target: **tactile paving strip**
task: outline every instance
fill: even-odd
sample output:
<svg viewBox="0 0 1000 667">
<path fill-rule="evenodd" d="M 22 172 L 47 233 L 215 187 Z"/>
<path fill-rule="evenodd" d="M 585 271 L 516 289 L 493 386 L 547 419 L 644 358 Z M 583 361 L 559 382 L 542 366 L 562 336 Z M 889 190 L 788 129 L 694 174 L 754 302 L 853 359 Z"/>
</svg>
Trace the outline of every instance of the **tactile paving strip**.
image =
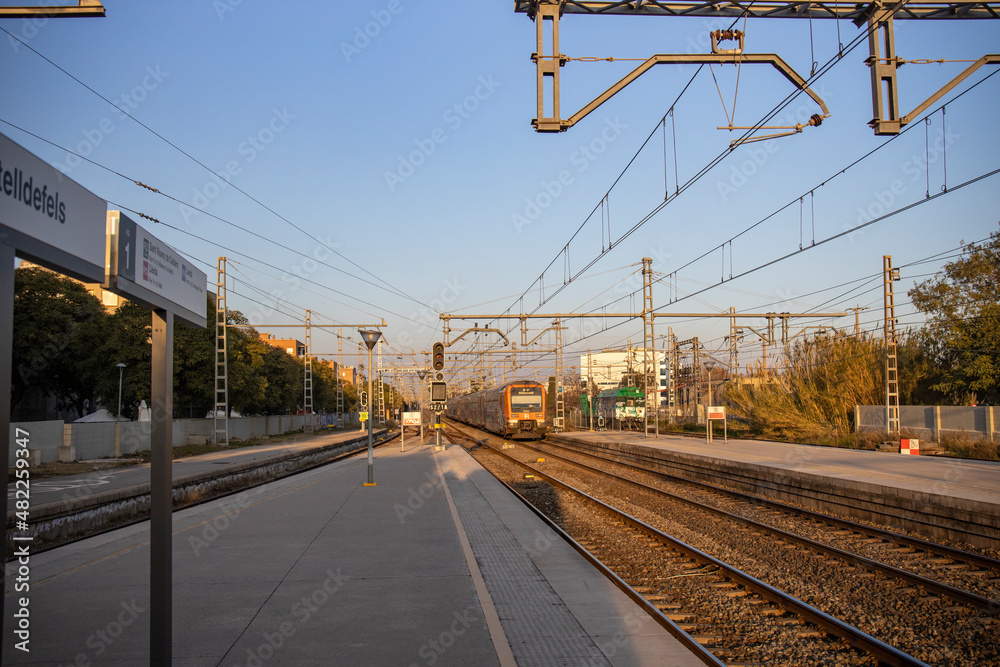
<svg viewBox="0 0 1000 667">
<path fill-rule="evenodd" d="M 539 667 L 581 665 L 597 667 L 610 666 L 608 661 L 540 572 L 500 518 L 468 477 L 459 480 L 452 471 L 446 470 L 445 476 L 482 574 L 499 616 L 512 651 L 520 667 Z"/>
</svg>

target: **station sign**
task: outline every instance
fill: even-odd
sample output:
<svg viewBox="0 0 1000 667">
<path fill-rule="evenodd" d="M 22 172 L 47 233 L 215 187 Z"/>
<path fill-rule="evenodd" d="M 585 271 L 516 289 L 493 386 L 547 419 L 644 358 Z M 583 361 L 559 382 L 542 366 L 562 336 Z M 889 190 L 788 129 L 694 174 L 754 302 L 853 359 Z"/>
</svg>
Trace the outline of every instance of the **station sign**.
<svg viewBox="0 0 1000 667">
<path fill-rule="evenodd" d="M 725 406 L 711 406 L 707 408 L 707 419 L 712 420 L 726 420 Z"/>
<path fill-rule="evenodd" d="M 5 136 L 0 133 L 0 242 L 15 248 L 18 256 L 85 282 L 103 282 L 105 274 L 105 220 L 108 203 Z"/>
<path fill-rule="evenodd" d="M 178 319 L 197 328 L 207 327 L 206 297 L 207 275 L 195 267 L 193 261 L 184 257 L 119 211 L 108 211 L 106 216 L 108 272 L 105 281 L 105 288 L 135 302 L 152 309 L 169 310 Z"/>
<path fill-rule="evenodd" d="M 402 426 L 420 426 L 422 422 L 421 419 L 421 412 L 404 412 L 402 419 Z"/>
</svg>

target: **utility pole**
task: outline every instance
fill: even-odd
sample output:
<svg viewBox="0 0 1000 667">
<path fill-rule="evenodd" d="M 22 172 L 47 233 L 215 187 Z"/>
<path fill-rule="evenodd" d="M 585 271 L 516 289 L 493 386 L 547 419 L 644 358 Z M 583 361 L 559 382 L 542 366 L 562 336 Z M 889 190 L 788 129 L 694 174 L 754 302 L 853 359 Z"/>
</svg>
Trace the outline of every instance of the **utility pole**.
<svg viewBox="0 0 1000 667">
<path fill-rule="evenodd" d="M 304 336 L 305 340 L 304 371 L 304 385 L 303 414 L 304 418 L 303 431 L 312 433 L 313 429 L 312 419 L 311 415 L 313 411 L 312 372 L 311 345 L 311 310 L 306 309 L 305 312 L 305 331 Z"/>
<path fill-rule="evenodd" d="M 337 394 L 337 408 L 338 426 L 343 426 L 344 401 L 343 380 L 342 375 L 344 371 L 343 342 L 342 329 L 338 328 L 337 333 L 338 350 L 337 355 L 337 380 L 336 384 Z"/>
<path fill-rule="evenodd" d="M 227 284 L 226 279 L 227 257 L 218 257 L 217 265 L 216 333 L 215 368 L 213 424 L 213 444 L 229 444 L 228 417 L 229 411 L 228 402 L 227 326 Z M 220 419 L 220 409 L 223 414 Z"/>
<path fill-rule="evenodd" d="M 885 361 L 885 412 L 886 432 L 891 435 L 899 433 L 899 407 L 897 346 L 895 324 L 893 282 L 900 280 L 899 269 L 892 268 L 892 259 L 890 255 L 885 255 L 883 259 L 884 291 L 884 339 Z"/>
<path fill-rule="evenodd" d="M 861 337 L 860 324 L 860 312 L 868 309 L 865 307 L 858 306 L 858 307 L 845 309 L 855 313 L 854 337 L 859 341 Z"/>
<path fill-rule="evenodd" d="M 595 410 L 594 399 L 592 388 L 593 384 L 592 355 L 590 349 L 588 349 L 588 362 L 587 385 L 589 421 L 589 430 L 593 432 L 594 410 Z"/>
<path fill-rule="evenodd" d="M 564 431 L 564 412 L 563 377 L 562 379 L 563 367 L 562 332 L 565 328 L 561 324 L 561 320 L 557 319 L 553 321 L 553 327 L 555 331 L 555 354 L 556 358 L 555 393 L 555 413 L 553 423 L 553 431 L 558 432 Z"/>
<path fill-rule="evenodd" d="M 642 315 L 644 332 L 643 353 L 643 386 L 645 406 L 644 413 L 644 437 L 648 437 L 651 418 L 653 422 L 655 435 L 659 435 L 658 404 L 658 377 L 656 366 L 656 354 L 654 328 L 654 310 L 652 290 L 652 259 L 646 256 L 642 261 L 643 289 L 643 308 Z M 651 375 L 653 380 L 651 389 L 650 384 Z"/>
</svg>

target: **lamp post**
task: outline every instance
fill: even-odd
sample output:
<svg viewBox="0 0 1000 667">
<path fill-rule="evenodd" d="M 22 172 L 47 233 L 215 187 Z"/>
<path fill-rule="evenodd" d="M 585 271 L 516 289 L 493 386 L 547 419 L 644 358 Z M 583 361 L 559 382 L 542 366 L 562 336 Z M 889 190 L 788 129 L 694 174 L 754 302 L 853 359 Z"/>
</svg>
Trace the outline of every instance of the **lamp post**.
<svg viewBox="0 0 1000 667">
<path fill-rule="evenodd" d="M 122 363 L 118 363 L 116 367 L 119 369 L 119 385 L 118 408 L 116 415 L 115 434 L 115 441 L 114 454 L 116 458 L 121 457 L 121 442 L 120 425 L 122 394 L 122 390 L 123 370 L 126 368 L 126 364 Z"/>
<path fill-rule="evenodd" d="M 117 366 L 120 372 L 119 385 L 118 408 L 116 416 L 120 421 L 121 408 L 122 396 L 122 387 L 123 371 L 126 367 L 126 364 L 122 363 L 118 363 Z"/>
<path fill-rule="evenodd" d="M 708 372 L 708 406 L 706 406 L 706 443 L 712 443 L 712 428 L 711 419 L 708 418 L 709 413 L 709 409 L 712 405 L 712 380 L 711 373 L 717 363 L 714 361 L 705 361 L 704 365 Z"/>
<path fill-rule="evenodd" d="M 423 423 L 424 401 L 424 392 L 425 384 L 424 380 L 428 374 L 427 369 L 420 369 L 416 373 L 420 381 L 420 439 L 421 447 L 423 444 L 424 432 Z"/>
<path fill-rule="evenodd" d="M 368 350 L 368 367 L 369 371 L 368 376 L 370 409 L 368 415 L 368 445 L 367 449 L 368 461 L 368 480 L 365 486 L 374 486 L 373 475 L 373 432 L 372 428 L 374 403 L 373 398 L 373 378 L 370 370 L 372 366 L 372 350 L 381 336 L 381 332 L 376 330 L 358 330 Z"/>
</svg>

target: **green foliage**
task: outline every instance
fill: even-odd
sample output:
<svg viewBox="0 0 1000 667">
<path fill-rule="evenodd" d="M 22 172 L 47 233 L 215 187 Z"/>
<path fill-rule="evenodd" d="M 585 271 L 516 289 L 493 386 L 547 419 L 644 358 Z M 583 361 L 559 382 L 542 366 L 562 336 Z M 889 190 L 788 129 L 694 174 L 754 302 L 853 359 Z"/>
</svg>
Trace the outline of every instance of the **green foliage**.
<svg viewBox="0 0 1000 667">
<path fill-rule="evenodd" d="M 211 325 L 205 328 L 196 328 L 177 322 L 174 332 L 174 407 L 180 417 L 202 417 L 214 408 L 214 372 L 205 372 L 206 369 L 214 369 L 215 357 L 215 328 Z M 213 324 L 215 315 L 215 303 L 213 295 L 206 295 L 206 321 Z"/>
<path fill-rule="evenodd" d="M 908 292 L 915 306 L 928 316 L 927 324 L 920 334 L 921 351 L 928 363 L 927 387 L 953 404 L 967 404 L 982 401 L 995 404 L 1000 398 L 1000 278 L 1000 233 L 996 232 L 982 245 L 969 244 L 965 249 L 965 256 L 946 265 L 938 275 L 916 286 Z"/>
<path fill-rule="evenodd" d="M 127 364 L 122 376 L 122 414 L 131 419 L 137 419 L 139 402 L 145 399 L 149 405 L 151 382 L 151 346 L 152 318 L 150 310 L 127 301 L 108 318 L 108 335 L 98 354 L 101 358 L 101 366 L 108 370 L 99 376 L 95 386 L 96 399 L 112 414 L 116 413 L 119 388 L 119 374 L 115 364 L 122 363 Z"/>
<path fill-rule="evenodd" d="M 97 353 L 103 344 L 106 333 L 107 317 L 100 302 L 79 283 L 45 269 L 26 267 L 15 270 L 15 281 L 12 396 L 15 405 L 30 386 L 39 387 L 44 393 L 56 397 L 60 408 L 83 411 L 85 402 L 93 397 L 93 384 L 102 374 L 113 371 L 102 366 L 102 357 Z"/>
<path fill-rule="evenodd" d="M 151 369 L 151 312 L 128 301 L 109 316 L 100 302 L 78 282 L 41 268 L 19 268 L 15 273 L 13 406 L 17 404 L 30 386 L 57 398 L 61 409 L 75 408 L 82 415 L 91 399 L 115 414 L 119 395 L 119 362 L 127 365 L 121 375 L 121 413 L 132 420 L 138 417 L 139 402 L 150 399 Z M 242 414 L 287 414 L 299 411 L 304 401 L 303 361 L 263 342 L 240 311 L 228 311 L 228 324 L 237 325 L 227 329 L 229 405 Z M 174 328 L 174 404 L 177 417 L 200 417 L 211 413 L 215 405 L 215 296 L 206 295 L 207 328 L 201 329 L 177 323 Z M 336 378 L 333 365 L 317 360 L 313 362 L 313 409 L 317 412 L 336 412 Z M 358 401 L 354 387 L 344 387 L 344 410 L 350 412 Z M 398 407 L 391 404 L 391 386 L 384 384 L 386 407 Z"/>
</svg>

